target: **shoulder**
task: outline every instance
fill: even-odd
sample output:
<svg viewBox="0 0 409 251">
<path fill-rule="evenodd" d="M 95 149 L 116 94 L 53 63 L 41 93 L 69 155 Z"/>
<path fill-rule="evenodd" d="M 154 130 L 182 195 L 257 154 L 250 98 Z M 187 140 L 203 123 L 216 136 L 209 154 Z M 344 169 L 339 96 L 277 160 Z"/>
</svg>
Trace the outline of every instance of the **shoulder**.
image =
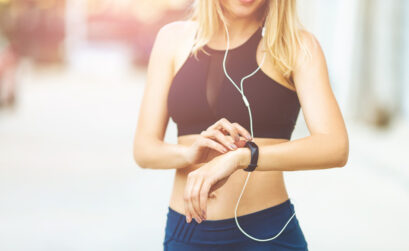
<svg viewBox="0 0 409 251">
<path fill-rule="evenodd" d="M 313 46 L 318 44 L 319 43 L 317 38 L 316 37 L 313 33 L 309 31 L 304 29 L 301 29 L 298 31 L 301 42 L 308 44 L 309 46 Z"/>
<path fill-rule="evenodd" d="M 197 22 L 189 20 L 185 20 L 181 21 L 174 21 L 166 24 L 161 27 L 158 32 L 155 41 L 154 48 L 155 54 L 160 55 L 161 59 L 168 59 L 174 73 L 181 60 L 181 55 L 184 55 L 186 48 L 191 47 L 191 43 L 194 39 L 194 35 L 196 34 L 197 26 Z"/>
<path fill-rule="evenodd" d="M 303 62 L 304 63 L 313 61 L 317 60 L 321 60 L 324 58 L 324 54 L 321 46 L 319 41 L 315 35 L 311 32 L 304 29 L 302 29 L 298 31 L 300 44 L 297 47 L 297 53 L 296 51 L 297 58 L 297 62 L 299 63 Z"/>
<path fill-rule="evenodd" d="M 298 31 L 299 36 L 301 45 L 311 51 L 316 50 L 321 48 L 320 44 L 316 36 L 311 32 L 304 29 L 302 29 Z"/>
</svg>

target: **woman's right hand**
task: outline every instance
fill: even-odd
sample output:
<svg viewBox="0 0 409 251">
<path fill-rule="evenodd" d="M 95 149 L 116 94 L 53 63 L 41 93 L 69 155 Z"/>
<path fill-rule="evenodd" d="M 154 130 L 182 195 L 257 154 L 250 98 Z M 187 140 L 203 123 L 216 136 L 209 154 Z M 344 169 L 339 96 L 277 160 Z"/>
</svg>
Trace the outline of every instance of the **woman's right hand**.
<svg viewBox="0 0 409 251">
<path fill-rule="evenodd" d="M 246 141 L 251 140 L 251 135 L 246 129 L 236 122 L 232 123 L 225 118 L 222 118 L 219 120 L 204 131 L 201 132 L 199 136 L 189 148 L 188 153 L 188 159 L 190 164 L 196 164 L 205 162 L 211 149 L 215 150 L 223 154 L 230 150 L 234 150 L 245 145 Z M 240 138 L 243 136 L 244 140 Z"/>
</svg>

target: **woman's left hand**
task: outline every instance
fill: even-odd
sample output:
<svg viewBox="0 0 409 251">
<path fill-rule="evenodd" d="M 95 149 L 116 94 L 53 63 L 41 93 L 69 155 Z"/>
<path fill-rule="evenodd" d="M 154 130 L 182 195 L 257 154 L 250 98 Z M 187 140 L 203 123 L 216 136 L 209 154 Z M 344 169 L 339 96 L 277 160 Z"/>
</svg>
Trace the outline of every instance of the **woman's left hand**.
<svg viewBox="0 0 409 251">
<path fill-rule="evenodd" d="M 212 192 L 222 186 L 227 180 L 231 174 L 238 170 L 238 160 L 236 152 L 239 148 L 233 151 L 230 151 L 225 154 L 217 156 L 199 168 L 189 173 L 188 176 L 184 196 L 186 221 L 190 223 L 193 217 L 199 223 L 206 219 L 207 199 Z"/>
</svg>

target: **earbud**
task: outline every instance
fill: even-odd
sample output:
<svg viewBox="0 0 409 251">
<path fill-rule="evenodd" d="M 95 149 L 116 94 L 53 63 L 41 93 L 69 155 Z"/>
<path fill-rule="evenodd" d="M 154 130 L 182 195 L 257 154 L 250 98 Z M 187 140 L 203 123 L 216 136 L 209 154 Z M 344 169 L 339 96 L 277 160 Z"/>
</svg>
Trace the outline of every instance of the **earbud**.
<svg viewBox="0 0 409 251">
<path fill-rule="evenodd" d="M 263 26 L 261 35 L 262 35 L 263 38 L 265 34 L 265 26 Z"/>
</svg>

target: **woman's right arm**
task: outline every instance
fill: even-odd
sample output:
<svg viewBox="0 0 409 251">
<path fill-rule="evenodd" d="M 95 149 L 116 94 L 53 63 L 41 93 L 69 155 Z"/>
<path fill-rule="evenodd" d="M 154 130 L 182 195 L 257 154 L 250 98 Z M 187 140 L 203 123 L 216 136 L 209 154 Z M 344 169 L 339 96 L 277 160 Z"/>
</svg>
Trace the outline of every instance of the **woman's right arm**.
<svg viewBox="0 0 409 251">
<path fill-rule="evenodd" d="M 168 92 L 175 71 L 174 60 L 175 53 L 178 49 L 176 45 L 183 44 L 176 39 L 188 39 L 189 35 L 185 34 L 191 34 L 193 39 L 195 26 L 188 22 L 180 21 L 176 21 L 163 26 L 159 31 L 155 39 L 148 65 L 147 74 L 147 80 L 141 105 L 134 141 L 134 146 L 133 153 L 135 162 L 142 168 L 159 169 L 174 169 L 183 168 L 198 163 L 207 162 L 206 158 L 209 148 L 221 153 L 225 153 L 230 150 L 235 150 L 234 145 L 238 147 L 243 147 L 245 141 L 250 139 L 250 133 L 242 126 L 237 123 L 233 123 L 224 118 L 222 118 L 200 133 L 192 145 L 188 146 L 177 144 L 170 144 L 163 141 L 169 119 L 167 108 L 167 100 Z M 244 140 L 240 137 L 249 137 Z"/>
<path fill-rule="evenodd" d="M 170 144 L 163 141 L 169 119 L 166 105 L 168 89 L 173 76 L 174 58 L 173 54 L 176 50 L 176 43 L 178 28 L 180 33 L 180 22 L 174 22 L 165 25 L 160 29 L 156 36 L 150 56 L 147 71 L 147 79 L 138 117 L 137 127 L 134 137 L 133 154 L 135 162 L 142 168 L 161 169 L 170 169 L 183 168 L 191 164 L 188 158 L 188 147 L 183 145 L 175 144 Z"/>
</svg>

